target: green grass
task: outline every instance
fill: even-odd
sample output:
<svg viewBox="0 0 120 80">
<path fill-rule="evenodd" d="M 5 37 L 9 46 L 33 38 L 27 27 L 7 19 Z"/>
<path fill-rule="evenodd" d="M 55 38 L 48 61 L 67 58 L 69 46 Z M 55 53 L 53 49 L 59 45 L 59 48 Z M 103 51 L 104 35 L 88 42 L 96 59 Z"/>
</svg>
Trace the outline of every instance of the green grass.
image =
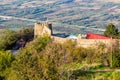
<svg viewBox="0 0 120 80">
<path fill-rule="evenodd" d="M 90 67 L 89 70 L 99 70 L 97 69 L 102 70 L 108 68 L 103 65 L 98 65 L 96 66 Z"/>
<path fill-rule="evenodd" d="M 68 64 L 64 65 L 64 68 L 67 70 L 74 70 L 79 68 L 84 65 L 81 63 L 70 63 L 72 64 Z"/>
<path fill-rule="evenodd" d="M 75 79 L 82 80 L 120 80 L 120 73 L 116 72 L 96 72 L 88 71 L 80 70 L 77 70 L 73 71 L 73 73 L 71 77 Z"/>
<path fill-rule="evenodd" d="M 67 71 L 68 72 L 71 74 L 70 78 L 74 80 L 74 79 L 77 80 L 77 79 L 80 80 L 120 80 L 120 73 L 119 72 L 111 71 L 95 71 L 98 70 L 102 70 L 109 69 L 109 67 L 106 67 L 101 64 L 95 64 L 97 65 L 92 64 L 88 64 L 78 63 L 70 63 L 72 64 L 68 64 L 64 65 L 64 67 Z M 85 66 L 89 66 L 91 67 L 86 70 L 80 69 L 83 67 L 87 67 Z"/>
</svg>

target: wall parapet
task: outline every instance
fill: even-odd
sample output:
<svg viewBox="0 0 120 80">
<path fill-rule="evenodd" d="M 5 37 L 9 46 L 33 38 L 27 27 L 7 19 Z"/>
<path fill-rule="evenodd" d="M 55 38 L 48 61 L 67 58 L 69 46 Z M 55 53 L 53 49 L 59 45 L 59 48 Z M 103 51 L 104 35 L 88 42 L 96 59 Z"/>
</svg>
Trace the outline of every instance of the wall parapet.
<svg viewBox="0 0 120 80">
<path fill-rule="evenodd" d="M 117 40 L 119 42 L 117 43 L 119 48 L 120 48 L 120 39 L 80 39 L 74 40 L 66 38 L 56 37 L 57 36 L 52 36 L 51 38 L 53 42 L 59 43 L 63 43 L 69 41 L 67 40 L 71 40 L 75 42 L 76 46 L 80 46 L 85 48 L 92 47 L 96 47 L 101 44 L 105 44 L 107 46 L 105 47 L 109 47 L 107 48 L 114 46 L 112 45 L 116 43 Z"/>
</svg>

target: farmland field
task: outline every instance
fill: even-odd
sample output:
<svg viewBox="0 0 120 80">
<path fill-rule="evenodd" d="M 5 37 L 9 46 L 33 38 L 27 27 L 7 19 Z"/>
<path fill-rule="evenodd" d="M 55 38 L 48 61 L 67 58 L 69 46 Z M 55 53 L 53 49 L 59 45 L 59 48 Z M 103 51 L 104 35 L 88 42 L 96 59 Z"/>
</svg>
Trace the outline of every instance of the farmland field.
<svg viewBox="0 0 120 80">
<path fill-rule="evenodd" d="M 52 22 L 53 24 L 53 30 L 56 32 L 63 32 L 75 34 L 82 33 L 90 32 L 101 33 L 103 32 L 107 24 L 112 23 L 120 29 L 119 24 L 120 26 L 120 5 L 119 0 L 106 0 L 108 1 L 100 0 L 49 0 L 26 0 L 0 0 L 0 27 L 3 28 L 9 28 L 14 30 L 18 30 L 19 28 L 33 26 L 35 22 L 48 21 Z"/>
</svg>

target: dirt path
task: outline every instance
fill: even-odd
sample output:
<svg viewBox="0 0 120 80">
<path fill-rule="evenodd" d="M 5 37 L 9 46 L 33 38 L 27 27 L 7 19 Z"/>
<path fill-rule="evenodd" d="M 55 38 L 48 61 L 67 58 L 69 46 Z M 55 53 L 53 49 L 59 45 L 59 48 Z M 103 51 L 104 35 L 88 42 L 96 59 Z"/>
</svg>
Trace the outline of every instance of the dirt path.
<svg viewBox="0 0 120 80">
<path fill-rule="evenodd" d="M 106 69 L 102 70 L 87 70 L 85 71 L 96 72 L 120 72 L 120 69 Z"/>
</svg>

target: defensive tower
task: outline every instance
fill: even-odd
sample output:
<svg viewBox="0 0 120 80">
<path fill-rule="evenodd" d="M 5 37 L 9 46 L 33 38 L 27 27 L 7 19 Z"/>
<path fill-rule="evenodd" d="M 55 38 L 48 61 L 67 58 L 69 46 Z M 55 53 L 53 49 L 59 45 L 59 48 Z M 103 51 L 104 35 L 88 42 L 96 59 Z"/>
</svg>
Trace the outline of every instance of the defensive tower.
<svg viewBox="0 0 120 80">
<path fill-rule="evenodd" d="M 49 22 L 44 22 L 42 23 L 35 23 L 34 31 L 34 35 L 35 37 L 40 36 L 42 36 L 46 34 L 49 36 L 53 35 L 52 34 L 52 24 Z"/>
</svg>

